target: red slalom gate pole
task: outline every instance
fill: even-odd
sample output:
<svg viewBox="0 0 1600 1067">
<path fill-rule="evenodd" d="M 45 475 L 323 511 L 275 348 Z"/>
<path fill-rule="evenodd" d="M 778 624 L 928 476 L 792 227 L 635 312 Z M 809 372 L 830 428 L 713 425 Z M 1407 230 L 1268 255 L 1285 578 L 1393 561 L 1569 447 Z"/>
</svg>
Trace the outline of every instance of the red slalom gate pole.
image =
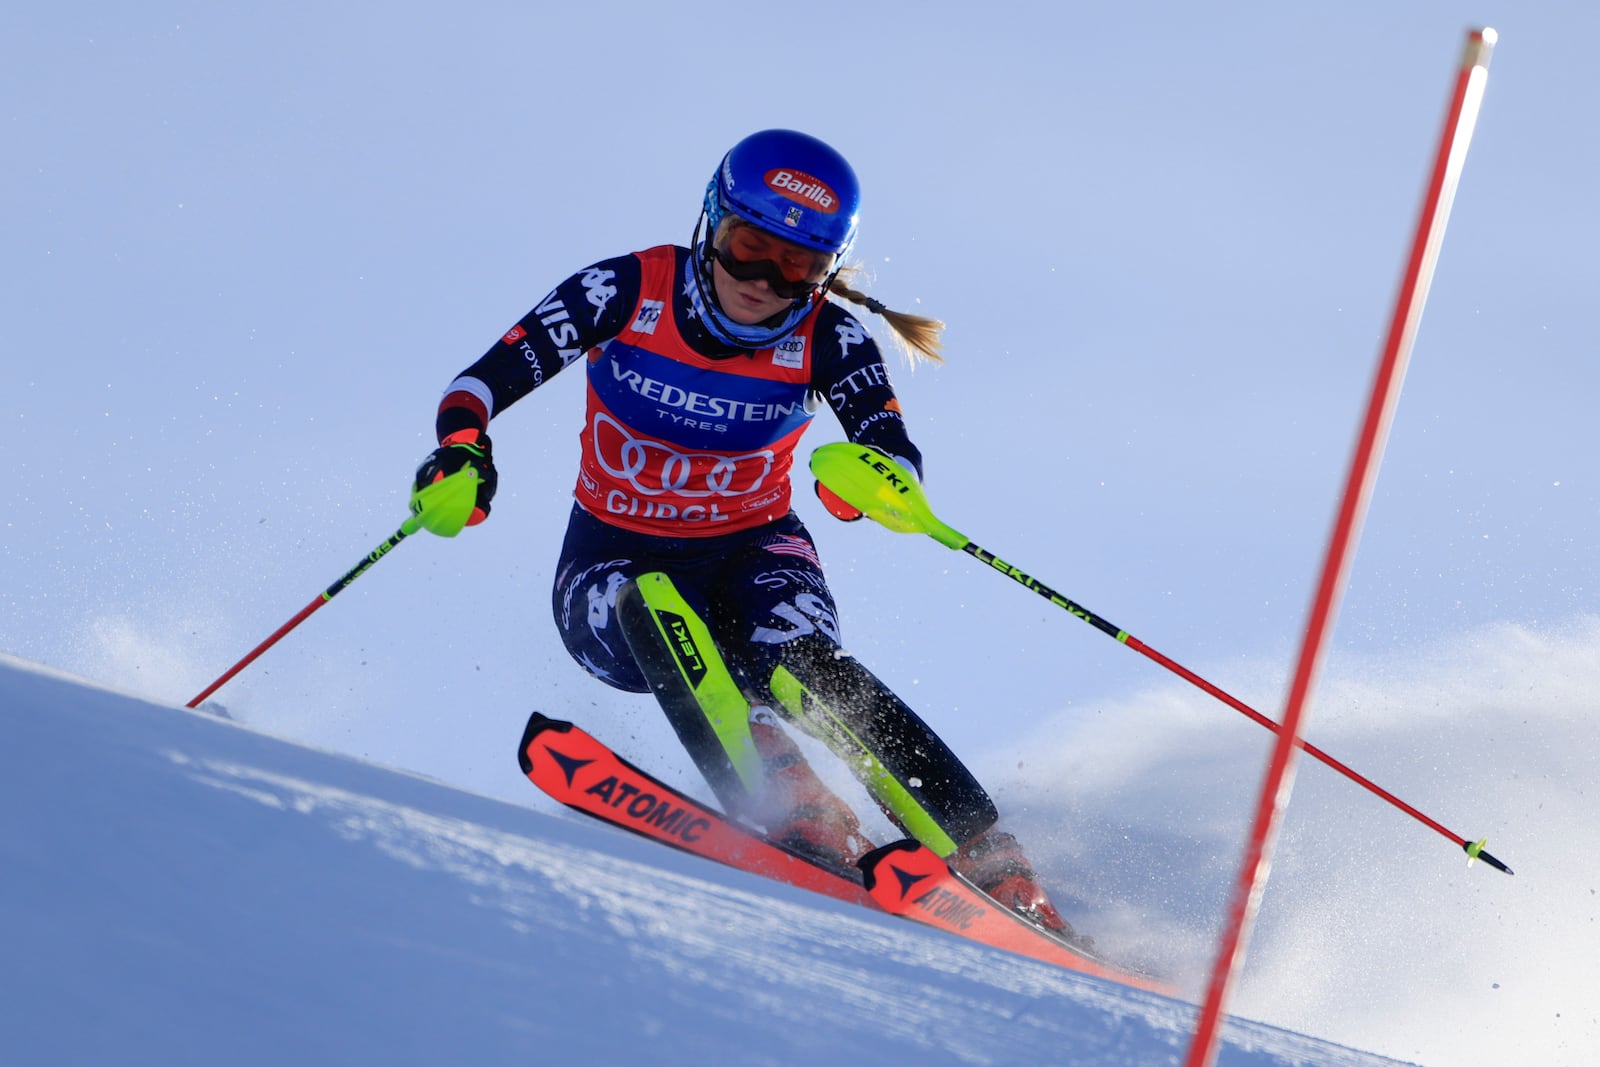
<svg viewBox="0 0 1600 1067">
<path fill-rule="evenodd" d="M 1258 800 L 1255 818 L 1186 1065 L 1208 1067 L 1213 1062 L 1225 1006 L 1270 869 L 1271 855 L 1282 813 L 1292 792 L 1294 764 L 1311 689 L 1315 681 L 1378 468 L 1437 261 L 1446 225 L 1481 103 L 1496 34 L 1491 28 L 1469 31 L 1414 239 L 1312 606 L 1281 725 Z"/>
</svg>

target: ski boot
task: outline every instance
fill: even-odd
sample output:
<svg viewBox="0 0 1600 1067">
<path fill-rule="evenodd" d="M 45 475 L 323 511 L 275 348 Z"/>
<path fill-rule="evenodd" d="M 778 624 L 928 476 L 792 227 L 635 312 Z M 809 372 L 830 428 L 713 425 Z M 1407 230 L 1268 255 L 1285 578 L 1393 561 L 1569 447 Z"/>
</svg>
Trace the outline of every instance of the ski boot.
<svg viewBox="0 0 1600 1067">
<path fill-rule="evenodd" d="M 1050 932 L 1069 939 L 1075 936 L 1072 928 L 1060 915 L 1038 882 L 1036 873 L 1013 835 L 991 827 L 960 847 L 950 859 L 950 867 L 998 903 Z"/>
<path fill-rule="evenodd" d="M 762 715 L 751 719 L 751 736 L 766 773 L 767 788 L 764 806 L 773 813 L 767 821 L 767 836 L 778 845 L 843 872 L 855 873 L 855 862 L 875 846 L 860 832 L 859 821 L 852 809 L 819 779 L 794 740 L 775 722 Z"/>
</svg>

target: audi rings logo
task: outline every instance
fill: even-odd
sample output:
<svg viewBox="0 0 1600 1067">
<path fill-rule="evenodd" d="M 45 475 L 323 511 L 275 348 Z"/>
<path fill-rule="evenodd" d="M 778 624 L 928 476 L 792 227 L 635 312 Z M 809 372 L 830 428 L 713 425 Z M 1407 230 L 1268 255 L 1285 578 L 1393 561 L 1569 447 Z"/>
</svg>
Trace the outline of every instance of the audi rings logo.
<svg viewBox="0 0 1600 1067">
<path fill-rule="evenodd" d="M 741 496 L 760 491 L 774 463 L 774 453 L 766 450 L 739 455 L 704 452 L 682 452 L 660 441 L 635 437 L 627 428 L 603 412 L 596 415 L 591 431 L 594 456 L 603 470 L 617 480 L 627 482 L 638 494 L 649 496 L 668 494 L 689 498 Z"/>
</svg>

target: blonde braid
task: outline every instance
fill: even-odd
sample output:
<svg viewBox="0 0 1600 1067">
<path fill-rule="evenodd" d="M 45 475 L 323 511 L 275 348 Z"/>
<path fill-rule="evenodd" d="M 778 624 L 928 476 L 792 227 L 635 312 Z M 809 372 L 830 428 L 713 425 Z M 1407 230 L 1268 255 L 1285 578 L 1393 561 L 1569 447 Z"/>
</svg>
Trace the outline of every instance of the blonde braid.
<svg viewBox="0 0 1600 1067">
<path fill-rule="evenodd" d="M 942 364 L 941 335 L 946 323 L 933 318 L 891 310 L 877 300 L 853 288 L 849 284 L 861 270 L 857 265 L 842 268 L 828 283 L 828 292 L 863 306 L 869 311 L 881 317 L 889 325 L 897 343 L 914 368 L 919 359 Z"/>
</svg>

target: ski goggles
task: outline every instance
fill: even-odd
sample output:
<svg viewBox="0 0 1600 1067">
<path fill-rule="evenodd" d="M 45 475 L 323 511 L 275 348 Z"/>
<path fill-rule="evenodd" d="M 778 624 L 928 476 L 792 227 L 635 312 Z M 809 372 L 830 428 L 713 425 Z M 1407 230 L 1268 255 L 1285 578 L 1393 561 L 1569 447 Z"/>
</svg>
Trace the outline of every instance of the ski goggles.
<svg viewBox="0 0 1600 1067">
<path fill-rule="evenodd" d="M 837 268 L 836 255 L 811 250 L 768 233 L 738 218 L 726 217 L 718 226 L 711 243 L 712 254 L 727 273 L 738 281 L 766 280 L 774 295 L 784 299 L 799 300 L 812 296 Z"/>
</svg>

